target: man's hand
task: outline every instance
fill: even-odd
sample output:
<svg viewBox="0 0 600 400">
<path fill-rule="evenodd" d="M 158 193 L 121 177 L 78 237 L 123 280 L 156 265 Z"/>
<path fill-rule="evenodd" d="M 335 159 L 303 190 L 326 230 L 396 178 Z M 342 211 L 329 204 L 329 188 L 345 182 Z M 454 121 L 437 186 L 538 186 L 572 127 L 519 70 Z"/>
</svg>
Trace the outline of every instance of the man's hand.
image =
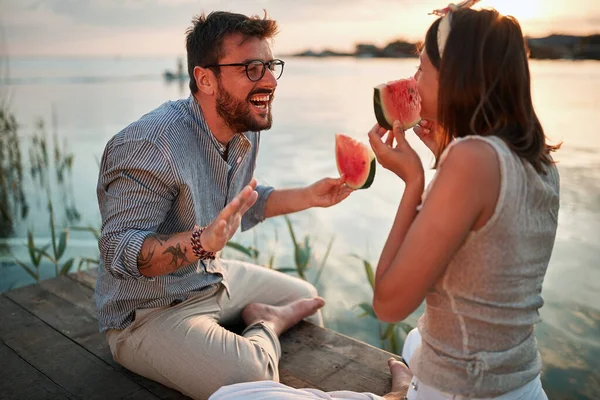
<svg viewBox="0 0 600 400">
<path fill-rule="evenodd" d="M 348 197 L 353 190 L 344 184 L 345 182 L 345 177 L 341 176 L 340 178 L 325 178 L 309 186 L 307 189 L 309 193 L 313 207 L 329 207 L 337 204 Z"/>
<path fill-rule="evenodd" d="M 344 184 L 345 180 L 343 176 L 339 178 L 325 178 L 306 187 L 292 189 L 274 190 L 267 199 L 264 214 L 265 218 L 288 214 L 305 210 L 312 207 L 329 207 L 337 204 L 349 196 L 353 190 Z"/>
<path fill-rule="evenodd" d="M 216 252 L 222 250 L 237 230 L 241 222 L 241 218 L 249 208 L 253 206 L 259 196 L 255 190 L 257 183 L 255 179 L 251 179 L 253 180 L 221 211 L 217 217 L 202 233 L 200 240 L 203 249 L 210 252 Z"/>
</svg>

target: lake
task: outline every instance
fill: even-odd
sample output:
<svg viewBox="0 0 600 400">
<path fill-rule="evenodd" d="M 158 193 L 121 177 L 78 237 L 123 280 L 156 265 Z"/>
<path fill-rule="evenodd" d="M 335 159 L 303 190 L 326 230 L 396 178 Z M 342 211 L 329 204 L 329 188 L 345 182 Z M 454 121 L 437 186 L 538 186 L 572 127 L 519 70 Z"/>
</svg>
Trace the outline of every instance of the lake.
<svg viewBox="0 0 600 400">
<path fill-rule="evenodd" d="M 18 122 L 24 165 L 29 166 L 30 138 L 36 130 L 36 120 L 42 118 L 50 143 L 55 132 L 62 149 L 74 154 L 73 167 L 61 185 L 50 175 L 50 186 L 45 190 L 25 168 L 23 187 L 29 208 L 27 218 L 15 220 L 13 233 L 0 241 L 0 291 L 33 283 L 32 278 L 13 261 L 13 254 L 22 261 L 28 260 L 25 244 L 28 229 L 32 229 L 38 246 L 49 241 L 47 198 L 49 192 L 54 203 L 56 226 L 101 226 L 95 190 L 99 160 L 106 142 L 122 128 L 165 101 L 187 96 L 186 85 L 163 80 L 162 72 L 175 66 L 174 58 L 152 58 L 33 58 L 11 59 L 8 78 L 4 77 L 1 96 L 8 99 Z M 544 363 L 543 384 L 551 399 L 591 399 L 600 396 L 600 222 L 600 137 L 596 121 L 600 111 L 600 62 L 532 61 L 534 106 L 552 143 L 564 142 L 562 149 L 555 155 L 561 175 L 561 207 L 556 244 L 543 288 L 545 304 L 541 311 L 542 322 L 536 328 Z M 372 109 L 372 89 L 379 83 L 412 75 L 417 65 L 417 59 L 394 60 L 341 58 L 323 59 L 286 58 L 286 67 L 276 92 L 273 129 L 263 133 L 256 177 L 260 182 L 282 188 L 307 185 L 323 177 L 337 175 L 334 153 L 334 136 L 338 131 L 366 141 L 366 134 L 375 121 Z M 370 301 L 372 293 L 361 262 L 349 255 L 356 254 L 375 264 L 391 225 L 404 186 L 395 175 L 379 168 L 371 189 L 355 192 L 344 202 L 332 208 L 308 210 L 291 216 L 297 236 L 309 235 L 315 258 L 307 278 L 313 282 L 330 240 L 334 239 L 327 262 L 317 287 L 327 301 L 324 316 L 328 327 L 379 347 L 379 324 L 370 317 L 359 318 L 361 311 L 358 304 Z M 255 244 L 261 252 L 259 261 L 264 264 L 273 253 L 275 267 L 282 268 L 294 265 L 291 241 L 283 217 L 264 222 L 255 230 L 236 235 L 235 240 L 247 246 Z M 97 244 L 91 233 L 71 231 L 65 257 L 98 257 Z M 406 135 L 429 168 L 432 164 L 432 157 L 412 132 Z M 54 268 L 45 264 L 41 276 L 53 277 Z M 413 326 L 422 311 L 422 307 L 406 320 Z M 433 170 L 426 168 L 427 179 L 431 179 Z M 228 256 L 240 256 L 235 251 L 227 250 Z"/>
</svg>

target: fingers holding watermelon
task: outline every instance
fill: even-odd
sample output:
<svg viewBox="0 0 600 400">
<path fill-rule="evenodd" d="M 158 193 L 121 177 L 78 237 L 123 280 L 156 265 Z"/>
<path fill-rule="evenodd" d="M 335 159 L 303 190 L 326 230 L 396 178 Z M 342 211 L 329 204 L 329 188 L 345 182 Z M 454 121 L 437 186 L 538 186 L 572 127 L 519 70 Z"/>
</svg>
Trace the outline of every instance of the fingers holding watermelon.
<svg viewBox="0 0 600 400">
<path fill-rule="evenodd" d="M 390 147 L 393 147 L 394 143 L 394 135 L 392 131 L 389 131 L 387 135 L 387 140 L 386 138 L 385 144 Z"/>
<path fill-rule="evenodd" d="M 353 189 L 346 185 L 345 184 L 347 178 L 343 175 L 338 178 L 324 178 L 308 187 L 312 197 L 312 205 L 316 207 L 329 207 L 338 204 L 346 198 L 352 193 Z"/>
<path fill-rule="evenodd" d="M 395 121 L 393 125 L 393 131 L 388 132 L 388 136 L 384 142 L 383 137 L 385 134 L 377 123 L 369 133 L 369 141 L 379 163 L 385 168 L 393 172 L 401 178 L 404 182 L 421 181 L 424 179 L 424 172 L 421 160 L 418 155 L 406 140 L 404 131 L 402 125 L 399 121 Z M 396 145 L 392 146 L 395 139 Z"/>
<path fill-rule="evenodd" d="M 431 121 L 423 119 L 412 129 L 422 142 L 435 154 L 437 154 L 437 146 L 436 133 L 437 125 L 435 121 Z"/>
</svg>

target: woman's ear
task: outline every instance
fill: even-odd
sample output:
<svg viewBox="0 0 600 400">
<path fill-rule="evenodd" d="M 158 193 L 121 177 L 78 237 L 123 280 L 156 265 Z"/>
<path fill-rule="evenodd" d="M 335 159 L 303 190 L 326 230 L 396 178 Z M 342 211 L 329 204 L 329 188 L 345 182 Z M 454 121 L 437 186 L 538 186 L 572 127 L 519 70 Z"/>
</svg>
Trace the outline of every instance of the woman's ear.
<svg viewBox="0 0 600 400">
<path fill-rule="evenodd" d="M 196 66 L 193 71 L 195 81 L 199 91 L 207 95 L 213 95 L 215 92 L 215 86 L 214 75 L 210 69 L 200 67 Z"/>
</svg>

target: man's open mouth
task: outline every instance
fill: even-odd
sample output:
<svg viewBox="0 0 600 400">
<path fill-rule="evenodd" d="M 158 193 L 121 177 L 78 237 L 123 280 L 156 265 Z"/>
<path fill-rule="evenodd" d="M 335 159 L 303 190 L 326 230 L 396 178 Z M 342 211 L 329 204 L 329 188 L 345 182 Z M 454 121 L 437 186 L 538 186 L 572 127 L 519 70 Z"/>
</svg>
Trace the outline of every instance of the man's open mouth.
<svg viewBox="0 0 600 400">
<path fill-rule="evenodd" d="M 267 108 L 269 104 L 271 99 L 271 95 L 259 94 L 260 95 L 255 95 L 250 98 L 250 102 L 257 108 L 261 110 L 265 110 Z"/>
</svg>

